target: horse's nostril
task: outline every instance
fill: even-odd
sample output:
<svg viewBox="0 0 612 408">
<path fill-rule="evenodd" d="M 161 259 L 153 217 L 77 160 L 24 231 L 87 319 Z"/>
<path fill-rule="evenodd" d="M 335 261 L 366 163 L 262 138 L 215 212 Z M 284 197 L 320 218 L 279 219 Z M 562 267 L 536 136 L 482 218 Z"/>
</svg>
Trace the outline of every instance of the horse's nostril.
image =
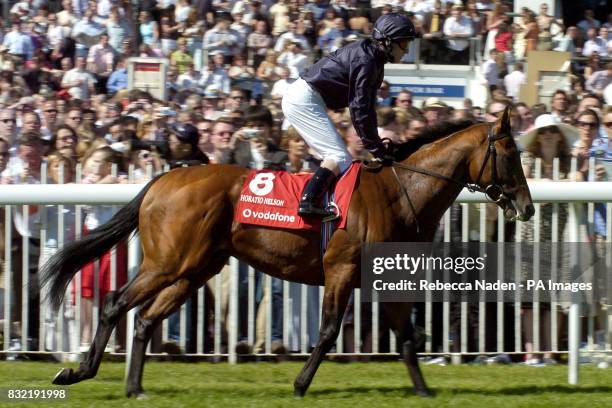
<svg viewBox="0 0 612 408">
<path fill-rule="evenodd" d="M 530 217 L 534 215 L 535 213 L 535 209 L 533 205 L 531 204 L 530 204 L 526 206 L 525 210 L 525 214 L 529 216 Z"/>
</svg>

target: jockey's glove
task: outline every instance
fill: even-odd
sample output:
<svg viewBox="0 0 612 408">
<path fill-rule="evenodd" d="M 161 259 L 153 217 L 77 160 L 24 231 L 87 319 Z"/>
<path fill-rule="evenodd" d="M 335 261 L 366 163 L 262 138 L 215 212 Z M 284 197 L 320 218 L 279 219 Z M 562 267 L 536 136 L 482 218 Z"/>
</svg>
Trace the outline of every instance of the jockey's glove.
<svg viewBox="0 0 612 408">
<path fill-rule="evenodd" d="M 374 157 L 373 161 L 381 164 L 384 166 L 389 166 L 393 164 L 394 160 L 394 156 L 392 152 L 393 150 L 393 146 L 391 143 L 387 143 L 376 149 L 371 151 L 371 153 Z"/>
</svg>

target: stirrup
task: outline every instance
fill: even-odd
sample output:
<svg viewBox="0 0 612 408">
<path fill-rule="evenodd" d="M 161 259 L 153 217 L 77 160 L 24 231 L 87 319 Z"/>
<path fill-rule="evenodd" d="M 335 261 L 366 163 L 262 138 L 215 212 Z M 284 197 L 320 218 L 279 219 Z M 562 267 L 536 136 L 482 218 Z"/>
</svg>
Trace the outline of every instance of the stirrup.
<svg viewBox="0 0 612 408">
<path fill-rule="evenodd" d="M 335 202 L 331 201 L 328 204 L 325 209 L 326 210 L 335 214 L 333 215 L 327 216 L 322 219 L 322 222 L 325 223 L 329 222 L 334 221 L 340 218 L 341 213 L 339 208 Z"/>
</svg>

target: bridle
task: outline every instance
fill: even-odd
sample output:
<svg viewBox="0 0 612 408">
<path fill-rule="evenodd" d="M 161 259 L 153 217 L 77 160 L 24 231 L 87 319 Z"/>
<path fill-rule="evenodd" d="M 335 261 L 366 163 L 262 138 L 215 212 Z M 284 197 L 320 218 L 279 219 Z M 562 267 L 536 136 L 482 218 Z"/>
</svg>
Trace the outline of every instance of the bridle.
<svg viewBox="0 0 612 408">
<path fill-rule="evenodd" d="M 510 136 L 509 132 L 499 135 L 495 135 L 491 126 L 487 125 L 488 127 L 487 135 L 488 147 L 482 164 L 477 177 L 474 183 L 467 183 L 439 173 L 405 164 L 397 162 L 392 162 L 391 169 L 395 178 L 407 199 L 415 218 L 417 233 L 420 233 L 420 230 L 414 207 L 406 189 L 402 183 L 396 171 L 396 167 L 402 169 L 444 180 L 451 182 L 465 188 L 472 193 L 477 192 L 484 193 L 487 198 L 495 203 L 499 203 L 502 199 L 507 198 L 504 194 L 502 186 L 499 180 L 497 169 L 497 151 L 495 147 L 495 142 Z M 485 188 L 479 185 L 489 160 L 492 162 L 491 181 Z"/>
</svg>

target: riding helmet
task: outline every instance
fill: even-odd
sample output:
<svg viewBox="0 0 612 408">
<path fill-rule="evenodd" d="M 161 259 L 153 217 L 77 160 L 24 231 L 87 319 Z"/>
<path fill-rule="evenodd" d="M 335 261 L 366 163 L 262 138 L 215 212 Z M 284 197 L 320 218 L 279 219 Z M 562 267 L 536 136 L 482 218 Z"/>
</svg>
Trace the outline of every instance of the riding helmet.
<svg viewBox="0 0 612 408">
<path fill-rule="evenodd" d="M 405 39 L 414 39 L 416 36 L 416 31 L 414 26 L 410 19 L 406 15 L 398 13 L 387 13 L 378 18 L 375 23 L 372 36 L 373 39 L 382 43 L 402 40 Z"/>
<path fill-rule="evenodd" d="M 172 124 L 169 129 L 182 143 L 186 143 L 194 146 L 198 144 L 199 138 L 199 133 L 197 128 L 191 124 L 185 123 L 187 124 Z"/>
</svg>

